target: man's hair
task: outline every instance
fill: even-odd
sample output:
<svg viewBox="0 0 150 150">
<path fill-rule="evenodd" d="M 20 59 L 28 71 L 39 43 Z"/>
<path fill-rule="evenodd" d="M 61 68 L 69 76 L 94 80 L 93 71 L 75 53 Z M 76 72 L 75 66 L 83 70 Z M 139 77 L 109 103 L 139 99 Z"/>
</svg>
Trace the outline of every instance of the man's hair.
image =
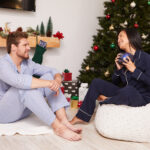
<svg viewBox="0 0 150 150">
<path fill-rule="evenodd" d="M 20 39 L 24 38 L 28 38 L 28 34 L 25 32 L 16 31 L 14 32 L 9 33 L 8 37 L 7 38 L 7 52 L 10 53 L 11 51 L 11 45 L 13 44 L 17 46 L 18 46 Z"/>
</svg>

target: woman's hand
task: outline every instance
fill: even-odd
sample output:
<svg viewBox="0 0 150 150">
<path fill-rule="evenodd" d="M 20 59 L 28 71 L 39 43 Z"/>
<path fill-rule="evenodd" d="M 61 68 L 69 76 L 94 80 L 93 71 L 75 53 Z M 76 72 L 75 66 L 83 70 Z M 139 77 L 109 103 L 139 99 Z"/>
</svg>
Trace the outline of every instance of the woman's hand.
<svg viewBox="0 0 150 150">
<path fill-rule="evenodd" d="M 130 57 L 127 56 L 126 60 L 125 58 L 123 64 L 130 72 L 134 72 L 136 68 L 135 64 L 131 61 Z"/>
<path fill-rule="evenodd" d="M 121 53 L 117 54 L 117 55 L 115 59 L 115 63 L 118 71 L 119 70 L 122 69 L 123 65 L 121 65 L 118 63 Z"/>
</svg>

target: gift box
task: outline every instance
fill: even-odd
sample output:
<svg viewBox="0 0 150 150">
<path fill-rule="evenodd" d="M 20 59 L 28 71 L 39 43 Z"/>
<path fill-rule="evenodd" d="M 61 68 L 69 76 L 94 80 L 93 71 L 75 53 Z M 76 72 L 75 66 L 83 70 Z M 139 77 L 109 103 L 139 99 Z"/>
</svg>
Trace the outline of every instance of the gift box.
<svg viewBox="0 0 150 150">
<path fill-rule="evenodd" d="M 79 90 L 79 100 L 82 101 L 83 101 L 87 93 L 88 89 L 88 83 L 81 83 Z"/>
<path fill-rule="evenodd" d="M 66 81 L 72 81 L 72 73 L 70 73 L 68 69 L 67 70 L 66 68 L 62 74 L 63 76 L 63 80 Z"/>
<path fill-rule="evenodd" d="M 78 107 L 78 97 L 76 96 L 72 96 L 71 99 L 71 108 L 77 109 Z"/>
<path fill-rule="evenodd" d="M 63 81 L 62 84 L 64 87 L 64 93 L 71 94 L 71 96 L 78 96 L 79 83 L 75 80 L 71 81 Z"/>
</svg>

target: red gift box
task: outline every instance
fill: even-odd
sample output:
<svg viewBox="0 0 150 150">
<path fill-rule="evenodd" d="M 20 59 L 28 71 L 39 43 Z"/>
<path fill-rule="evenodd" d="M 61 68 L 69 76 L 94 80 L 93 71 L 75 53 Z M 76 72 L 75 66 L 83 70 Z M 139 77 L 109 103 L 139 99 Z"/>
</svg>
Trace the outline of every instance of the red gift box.
<svg viewBox="0 0 150 150">
<path fill-rule="evenodd" d="M 64 73 L 63 71 L 63 75 L 64 81 L 72 81 L 72 73 Z"/>
</svg>

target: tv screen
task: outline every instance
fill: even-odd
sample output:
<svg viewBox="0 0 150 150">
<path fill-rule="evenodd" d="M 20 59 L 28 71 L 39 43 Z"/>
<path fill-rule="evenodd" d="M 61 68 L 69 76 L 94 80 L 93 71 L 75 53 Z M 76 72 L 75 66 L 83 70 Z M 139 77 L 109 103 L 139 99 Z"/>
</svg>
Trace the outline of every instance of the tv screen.
<svg viewBox="0 0 150 150">
<path fill-rule="evenodd" d="M 3 8 L 8 8 L 17 9 L 31 11 L 35 11 L 35 0 L 0 0 L 0 7 Z"/>
</svg>

